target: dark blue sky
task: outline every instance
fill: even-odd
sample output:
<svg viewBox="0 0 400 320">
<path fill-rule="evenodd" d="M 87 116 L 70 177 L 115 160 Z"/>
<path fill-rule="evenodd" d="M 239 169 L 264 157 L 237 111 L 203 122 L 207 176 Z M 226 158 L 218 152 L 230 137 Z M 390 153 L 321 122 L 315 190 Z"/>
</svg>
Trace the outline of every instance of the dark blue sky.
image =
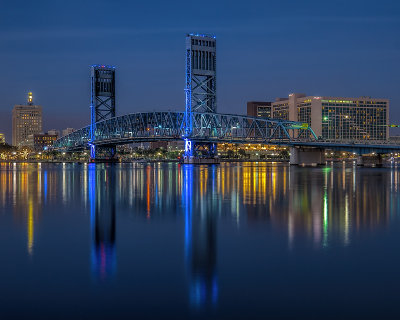
<svg viewBox="0 0 400 320">
<path fill-rule="evenodd" d="M 269 100 L 295 92 L 303 92 L 312 95 L 351 96 L 367 95 L 391 100 L 391 122 L 400 124 L 400 1 L 394 0 L 268 1 L 121 1 L 117 0 L 75 1 L 14 1 L 0 2 L 0 60 L 2 64 L 0 76 L 0 132 L 6 132 L 7 141 L 11 141 L 11 110 L 14 104 L 24 103 L 29 89 L 34 92 L 35 102 L 44 107 L 44 130 L 85 126 L 89 121 L 89 66 L 96 63 L 116 65 L 117 69 L 117 114 L 148 110 L 184 110 L 184 62 L 185 34 L 189 32 L 214 33 L 218 38 L 218 108 L 219 112 L 246 113 L 246 100 Z"/>
</svg>

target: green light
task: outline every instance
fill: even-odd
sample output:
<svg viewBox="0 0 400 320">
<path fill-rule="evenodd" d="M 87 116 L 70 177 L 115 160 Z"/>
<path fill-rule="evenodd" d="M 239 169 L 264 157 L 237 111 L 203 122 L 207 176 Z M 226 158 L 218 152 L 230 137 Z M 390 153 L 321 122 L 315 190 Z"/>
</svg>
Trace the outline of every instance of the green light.
<svg viewBox="0 0 400 320">
<path fill-rule="evenodd" d="M 295 124 L 291 125 L 291 127 L 289 128 L 294 129 L 307 129 L 309 128 L 309 124 L 307 123 L 303 123 L 299 124 Z"/>
<path fill-rule="evenodd" d="M 327 189 L 325 188 L 323 199 L 323 246 L 327 246 L 328 230 L 328 204 Z"/>
<path fill-rule="evenodd" d="M 328 173 L 333 169 L 330 167 L 325 167 L 321 169 L 323 170 L 322 171 L 327 174 Z"/>
<path fill-rule="evenodd" d="M 327 121 L 328 119 L 327 115 L 326 117 L 325 115 L 323 118 L 324 121 Z"/>
</svg>

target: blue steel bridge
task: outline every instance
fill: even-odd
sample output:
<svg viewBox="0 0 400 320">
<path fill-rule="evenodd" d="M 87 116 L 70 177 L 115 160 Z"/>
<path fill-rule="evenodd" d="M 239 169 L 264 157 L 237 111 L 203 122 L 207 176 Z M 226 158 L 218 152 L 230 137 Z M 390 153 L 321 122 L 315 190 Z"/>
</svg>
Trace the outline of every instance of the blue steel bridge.
<svg viewBox="0 0 400 320">
<path fill-rule="evenodd" d="M 96 146 L 110 146 L 141 142 L 188 140 L 194 143 L 237 143 L 268 144 L 292 146 L 298 143 L 316 141 L 317 138 L 311 128 L 306 124 L 298 122 L 259 118 L 237 115 L 214 113 L 192 113 L 192 129 L 189 135 L 186 134 L 185 112 L 160 111 L 162 112 L 142 112 L 129 114 L 112 118 L 95 123 L 94 139 L 91 138 L 91 124 L 59 139 L 54 143 L 53 148 L 71 151 L 85 150 L 90 143 Z M 307 133 L 307 138 L 298 138 L 305 133 Z"/>
<path fill-rule="evenodd" d="M 271 144 L 291 147 L 291 164 L 324 164 L 324 154 L 326 149 L 348 151 L 361 155 L 374 153 L 378 155 L 400 151 L 400 145 L 393 145 L 382 142 L 360 143 L 341 143 L 318 140 L 310 125 L 306 123 L 276 119 L 258 118 L 240 115 L 217 113 L 216 68 L 216 40 L 214 36 L 195 34 L 188 34 L 186 38 L 186 64 L 185 111 L 139 112 L 116 117 L 115 96 L 115 67 L 103 65 L 92 65 L 91 70 L 91 124 L 57 140 L 52 149 L 66 151 L 76 151 L 89 149 L 93 161 L 106 155 L 110 158 L 114 156 L 117 145 L 141 142 L 185 140 L 185 162 L 190 163 L 194 160 L 204 158 L 211 159 L 215 157 L 218 143 L 259 144 Z"/>
<path fill-rule="evenodd" d="M 112 118 L 95 123 L 95 139 L 91 140 L 91 124 L 59 139 L 53 145 L 53 149 L 68 151 L 78 151 L 87 149 L 89 145 L 109 147 L 119 145 L 141 142 L 189 140 L 199 144 L 210 143 L 268 144 L 295 147 L 317 148 L 353 152 L 358 154 L 379 153 L 383 154 L 400 151 L 400 145 L 369 143 L 340 143 L 318 140 L 311 128 L 306 123 L 259 118 L 237 115 L 214 113 L 192 113 L 193 119 L 193 129 L 189 137 L 185 135 L 185 112 L 160 111 L 162 112 L 142 112 L 129 114 Z"/>
</svg>

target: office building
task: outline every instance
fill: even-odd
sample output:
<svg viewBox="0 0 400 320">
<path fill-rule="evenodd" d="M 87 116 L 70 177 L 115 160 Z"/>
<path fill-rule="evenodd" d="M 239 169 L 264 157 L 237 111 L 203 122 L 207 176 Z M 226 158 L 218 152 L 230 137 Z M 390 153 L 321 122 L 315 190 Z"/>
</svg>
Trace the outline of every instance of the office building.
<svg viewBox="0 0 400 320">
<path fill-rule="evenodd" d="M 249 116 L 265 118 L 271 118 L 272 114 L 272 102 L 268 102 L 250 101 L 251 102 L 247 102 L 247 115 Z"/>
<path fill-rule="evenodd" d="M 23 146 L 31 148 L 35 150 L 40 151 L 47 147 L 51 146 L 57 139 L 58 137 L 57 135 L 46 133 L 45 134 L 41 133 L 39 134 L 35 134 L 29 135 L 26 141 L 20 145 Z"/>
<path fill-rule="evenodd" d="M 334 141 L 360 141 L 369 140 L 376 141 L 389 139 L 389 99 L 376 99 L 369 97 L 350 98 L 342 97 L 330 97 L 306 96 L 305 94 L 293 93 L 286 99 L 279 98 L 276 102 L 272 103 L 272 112 L 273 118 L 304 122 L 309 124 L 317 136 L 325 140 Z"/>
<path fill-rule="evenodd" d="M 67 128 L 63 130 L 62 131 L 62 136 L 65 136 L 75 131 L 75 129 L 73 128 Z"/>
<path fill-rule="evenodd" d="M 12 111 L 12 144 L 15 146 L 20 146 L 27 143 L 28 136 L 36 134 L 42 132 L 42 107 L 38 105 L 33 105 L 33 97 L 31 92 L 29 92 L 28 97 L 28 101 L 27 105 L 15 105 Z"/>
<path fill-rule="evenodd" d="M 0 144 L 5 144 L 5 137 L 3 133 L 0 133 Z"/>
</svg>

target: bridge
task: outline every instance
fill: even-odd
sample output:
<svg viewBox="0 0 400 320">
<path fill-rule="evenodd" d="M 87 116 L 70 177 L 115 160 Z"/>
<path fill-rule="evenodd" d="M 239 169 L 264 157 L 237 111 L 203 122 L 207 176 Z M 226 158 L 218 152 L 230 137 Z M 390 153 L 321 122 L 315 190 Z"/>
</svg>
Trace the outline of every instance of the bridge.
<svg viewBox="0 0 400 320">
<path fill-rule="evenodd" d="M 186 111 L 139 112 L 116 117 L 115 98 L 115 67 L 103 65 L 92 65 L 91 70 L 91 124 L 57 140 L 52 148 L 56 150 L 71 151 L 90 149 L 91 159 L 95 161 L 101 158 L 112 159 L 115 154 L 116 146 L 120 145 L 140 142 L 185 140 L 185 163 L 216 163 L 217 143 L 260 144 L 268 144 L 291 147 L 291 164 L 325 164 L 324 153 L 326 149 L 349 151 L 362 155 L 374 152 L 378 155 L 388 153 L 400 151 L 400 146 L 381 143 L 339 143 L 319 140 L 310 126 L 306 123 L 276 119 L 260 118 L 239 115 L 218 113 L 216 95 L 216 39 L 211 35 L 189 34 L 186 38 Z"/>
<path fill-rule="evenodd" d="M 87 126 L 59 139 L 54 143 L 53 148 L 71 151 L 83 150 L 90 144 L 97 146 L 110 146 L 141 142 L 168 141 L 182 140 L 189 141 L 199 144 L 204 143 L 238 143 L 269 144 L 290 146 L 308 141 L 316 141 L 316 137 L 311 128 L 306 124 L 298 122 L 259 118 L 237 115 L 214 113 L 192 113 L 193 129 L 190 135 L 186 135 L 185 112 L 148 112 L 134 113 L 108 119 L 96 123 L 94 133 L 95 138 L 91 140 L 91 125 Z M 305 131 L 309 133 L 309 139 L 294 138 Z"/>
</svg>

